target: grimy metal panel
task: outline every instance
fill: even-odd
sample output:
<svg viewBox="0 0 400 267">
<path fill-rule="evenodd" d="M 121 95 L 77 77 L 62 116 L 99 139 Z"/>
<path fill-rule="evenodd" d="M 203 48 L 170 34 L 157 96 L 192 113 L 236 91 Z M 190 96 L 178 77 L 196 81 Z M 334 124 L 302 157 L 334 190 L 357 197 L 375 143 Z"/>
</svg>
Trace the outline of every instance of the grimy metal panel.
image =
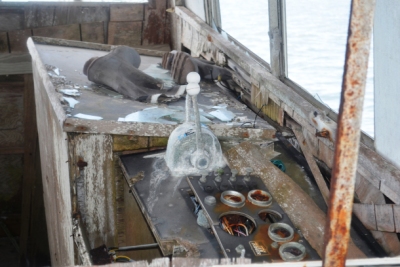
<svg viewBox="0 0 400 267">
<path fill-rule="evenodd" d="M 330 200 L 328 208 L 328 216 L 327 225 L 325 231 L 325 239 L 324 266 L 345 266 L 348 244 L 350 236 L 350 226 L 355 184 L 355 179 L 357 164 L 359 147 L 361 120 L 367 73 L 370 42 L 375 4 L 374 0 L 353 0 L 352 5 L 346 53 L 346 59 L 342 87 L 341 101 L 339 113 L 334 160 L 334 164 L 332 172 L 331 191 Z"/>
</svg>

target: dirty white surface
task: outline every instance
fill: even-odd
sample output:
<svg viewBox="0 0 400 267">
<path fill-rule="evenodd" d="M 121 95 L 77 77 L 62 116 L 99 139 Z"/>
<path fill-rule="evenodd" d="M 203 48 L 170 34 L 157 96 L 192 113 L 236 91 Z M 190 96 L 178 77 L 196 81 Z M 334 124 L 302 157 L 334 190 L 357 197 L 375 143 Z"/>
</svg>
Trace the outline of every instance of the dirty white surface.
<svg viewBox="0 0 400 267">
<path fill-rule="evenodd" d="M 167 124 L 175 124 L 183 122 L 184 118 L 182 112 L 184 105 L 184 98 L 167 106 L 163 104 L 147 104 L 127 99 L 110 88 L 90 82 L 83 73 L 83 65 L 89 58 L 104 56 L 108 52 L 102 51 L 69 47 L 35 44 L 42 61 L 46 65 L 48 73 L 55 88 L 60 94 L 60 100 L 63 96 L 79 101 L 69 105 L 65 103 L 64 108 L 66 115 L 73 117 L 78 114 L 86 114 L 99 117 L 107 121 L 160 123 Z M 241 127 L 244 122 L 250 122 L 254 120 L 255 114 L 251 111 L 232 94 L 225 89 L 221 88 L 214 84 L 201 82 L 201 92 L 198 98 L 199 105 L 202 109 L 202 123 L 223 124 L 230 122 L 232 127 Z M 159 57 L 141 56 L 142 62 L 139 69 L 154 77 L 163 79 L 167 87 L 174 85 L 169 73 L 156 65 L 162 61 Z M 159 112 L 159 114 L 147 114 L 150 107 L 164 108 L 176 109 L 176 112 Z M 261 126 L 268 124 L 259 119 L 257 123 Z M 92 119 L 87 117 L 84 119 Z"/>
</svg>

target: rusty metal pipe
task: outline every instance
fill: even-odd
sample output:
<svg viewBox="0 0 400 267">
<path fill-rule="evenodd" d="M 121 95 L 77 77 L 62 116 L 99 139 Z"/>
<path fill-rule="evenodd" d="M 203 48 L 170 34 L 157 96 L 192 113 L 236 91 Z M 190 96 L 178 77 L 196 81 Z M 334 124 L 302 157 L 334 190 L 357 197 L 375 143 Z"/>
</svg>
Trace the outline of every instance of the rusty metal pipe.
<svg viewBox="0 0 400 267">
<path fill-rule="evenodd" d="M 350 227 L 353 202 L 355 178 L 358 156 L 361 122 L 369 55 L 375 0 L 352 0 L 351 11 L 346 52 L 346 59 L 344 69 L 341 98 L 338 121 L 334 159 L 334 166 L 332 172 L 331 191 L 328 212 L 327 222 L 325 230 L 325 247 L 323 261 L 325 267 L 332 266 L 345 266 L 347 251 L 350 235 L 349 231 Z"/>
</svg>

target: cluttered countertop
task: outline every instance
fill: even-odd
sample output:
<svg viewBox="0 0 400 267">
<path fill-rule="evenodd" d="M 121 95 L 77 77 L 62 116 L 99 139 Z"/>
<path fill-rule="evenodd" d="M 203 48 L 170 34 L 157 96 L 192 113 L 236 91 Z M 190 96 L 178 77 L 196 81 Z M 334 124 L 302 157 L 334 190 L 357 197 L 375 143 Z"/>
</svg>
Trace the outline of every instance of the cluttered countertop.
<svg viewBox="0 0 400 267">
<path fill-rule="evenodd" d="M 45 67 L 58 99 L 61 104 L 66 116 L 63 129 L 68 132 L 86 132 L 118 134 L 132 134 L 141 135 L 168 136 L 173 129 L 184 120 L 185 97 L 173 102 L 163 103 L 147 103 L 131 100 L 107 86 L 91 82 L 83 72 L 85 62 L 94 57 L 101 57 L 107 55 L 108 51 L 104 51 L 73 47 L 43 44 L 35 44 L 39 56 Z M 235 95 L 220 83 L 201 81 L 200 85 L 201 91 L 198 97 L 201 119 L 201 123 L 207 125 L 216 132 L 217 136 L 232 136 L 255 138 L 271 139 L 275 133 L 275 129 L 263 120 L 257 120 L 257 115 L 239 101 Z M 162 80 L 166 84 L 175 85 L 169 70 L 164 69 L 160 66 L 161 58 L 141 55 L 141 63 L 138 69 L 151 76 Z"/>
</svg>

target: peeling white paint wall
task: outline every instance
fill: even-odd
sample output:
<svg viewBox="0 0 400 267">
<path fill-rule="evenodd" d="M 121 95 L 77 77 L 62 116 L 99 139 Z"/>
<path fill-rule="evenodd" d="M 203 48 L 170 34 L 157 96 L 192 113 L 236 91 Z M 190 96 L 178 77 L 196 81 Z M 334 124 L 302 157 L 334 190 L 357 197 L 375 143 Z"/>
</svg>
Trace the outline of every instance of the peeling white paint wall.
<svg viewBox="0 0 400 267">
<path fill-rule="evenodd" d="M 76 157 L 81 157 L 87 164 L 83 171 L 85 182 L 84 181 L 85 189 L 85 224 L 88 235 L 91 248 L 94 248 L 102 244 L 112 244 L 116 233 L 114 201 L 114 184 L 113 169 L 114 165 L 112 147 L 112 137 L 109 135 L 84 134 L 75 137 L 75 153 Z"/>
</svg>

